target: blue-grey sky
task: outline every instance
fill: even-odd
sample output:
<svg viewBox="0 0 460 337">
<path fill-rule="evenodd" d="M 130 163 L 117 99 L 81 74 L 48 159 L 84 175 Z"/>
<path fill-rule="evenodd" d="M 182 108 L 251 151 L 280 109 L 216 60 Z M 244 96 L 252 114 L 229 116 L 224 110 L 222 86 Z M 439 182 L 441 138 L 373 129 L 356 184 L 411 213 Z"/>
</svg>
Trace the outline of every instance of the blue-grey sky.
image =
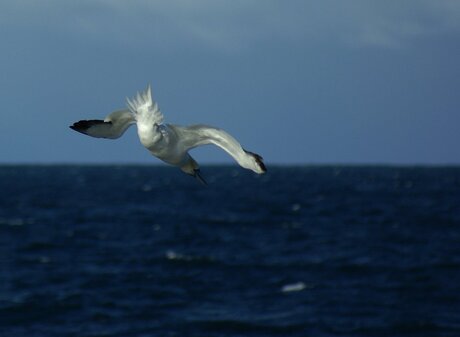
<svg viewBox="0 0 460 337">
<path fill-rule="evenodd" d="M 268 164 L 351 163 L 432 164 L 460 163 L 460 1 L 454 0 L 378 0 L 292 0 L 288 1 L 260 0 L 171 0 L 165 1 L 79 0 L 9 0 L 0 2 L 0 93 L 2 108 L 0 130 L 0 163 L 160 163 L 140 145 L 134 126 L 119 140 L 103 140 L 82 136 L 67 127 L 79 119 L 102 118 L 111 111 L 124 107 L 126 98 L 151 83 L 154 95 L 167 122 L 181 124 L 204 123 L 222 127 L 235 136 L 247 149 L 262 154 Z M 194 157 L 201 163 L 231 163 L 231 159 L 216 148 L 194 149 Z"/>
</svg>

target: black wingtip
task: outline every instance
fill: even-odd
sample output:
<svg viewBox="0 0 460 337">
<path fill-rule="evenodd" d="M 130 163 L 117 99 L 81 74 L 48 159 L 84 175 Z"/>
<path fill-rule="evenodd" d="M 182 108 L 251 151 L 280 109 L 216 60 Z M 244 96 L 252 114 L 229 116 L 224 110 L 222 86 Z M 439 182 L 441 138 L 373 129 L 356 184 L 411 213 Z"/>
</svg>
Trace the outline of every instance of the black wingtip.
<svg viewBox="0 0 460 337">
<path fill-rule="evenodd" d="M 255 153 L 245 150 L 244 150 L 246 153 L 254 157 L 254 159 L 262 172 L 262 174 L 267 172 L 267 169 L 263 161 L 263 157 Z"/>
<path fill-rule="evenodd" d="M 264 173 L 268 172 L 267 171 L 267 169 L 263 161 L 263 158 L 259 155 L 255 154 L 255 159 L 257 163 L 263 172 Z"/>
<path fill-rule="evenodd" d="M 91 127 L 95 125 L 105 124 L 108 123 L 112 123 L 110 122 L 106 122 L 103 120 L 81 120 L 77 122 L 76 122 L 72 125 L 69 126 L 69 128 L 81 133 L 86 134 L 86 131 Z"/>
<path fill-rule="evenodd" d="M 87 129 L 88 128 L 83 128 L 80 124 L 79 126 L 79 122 L 73 124 L 68 127 L 75 131 L 80 132 L 81 132 Z"/>
</svg>

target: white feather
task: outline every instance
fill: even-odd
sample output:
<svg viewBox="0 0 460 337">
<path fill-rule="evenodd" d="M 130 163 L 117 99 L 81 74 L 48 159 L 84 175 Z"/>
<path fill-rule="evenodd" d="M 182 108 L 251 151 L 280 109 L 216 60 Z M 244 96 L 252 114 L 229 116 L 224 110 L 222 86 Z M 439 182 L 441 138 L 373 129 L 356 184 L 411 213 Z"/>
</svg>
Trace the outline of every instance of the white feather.
<svg viewBox="0 0 460 337">
<path fill-rule="evenodd" d="M 156 102 L 152 100 L 151 89 L 149 84 L 146 89 L 142 92 L 138 92 L 132 99 L 127 98 L 127 105 L 130 111 L 134 114 L 137 121 L 143 123 L 150 123 L 158 125 L 162 123 L 164 118 Z"/>
</svg>

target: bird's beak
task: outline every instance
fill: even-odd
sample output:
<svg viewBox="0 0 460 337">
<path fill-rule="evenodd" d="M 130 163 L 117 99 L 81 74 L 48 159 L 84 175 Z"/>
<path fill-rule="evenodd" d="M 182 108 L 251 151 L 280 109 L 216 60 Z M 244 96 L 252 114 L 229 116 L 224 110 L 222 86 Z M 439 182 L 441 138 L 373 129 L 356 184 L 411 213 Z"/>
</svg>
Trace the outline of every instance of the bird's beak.
<svg viewBox="0 0 460 337">
<path fill-rule="evenodd" d="M 207 183 L 202 177 L 200 173 L 200 170 L 199 169 L 195 169 L 194 172 L 193 176 L 202 183 L 202 184 L 207 185 Z"/>
</svg>

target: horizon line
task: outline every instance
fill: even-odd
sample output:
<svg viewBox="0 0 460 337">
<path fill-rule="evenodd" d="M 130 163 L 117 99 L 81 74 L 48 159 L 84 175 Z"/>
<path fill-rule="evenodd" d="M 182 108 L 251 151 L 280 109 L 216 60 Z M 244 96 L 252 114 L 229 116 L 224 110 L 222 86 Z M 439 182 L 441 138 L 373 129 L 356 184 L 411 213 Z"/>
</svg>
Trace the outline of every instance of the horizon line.
<svg viewBox="0 0 460 337">
<path fill-rule="evenodd" d="M 460 163 L 451 162 L 441 163 L 433 163 L 423 162 L 409 163 L 387 162 L 306 162 L 290 163 L 277 162 L 269 163 L 271 162 L 265 164 L 269 167 L 318 167 L 322 166 L 331 167 L 460 167 Z M 0 162 L 0 166 L 107 166 L 141 166 L 164 167 L 170 167 L 172 166 L 165 163 L 131 162 Z M 201 167 L 214 167 L 218 166 L 223 167 L 229 167 L 233 166 L 238 167 L 238 165 L 230 162 L 229 163 L 219 162 L 212 162 L 201 164 Z"/>
</svg>

